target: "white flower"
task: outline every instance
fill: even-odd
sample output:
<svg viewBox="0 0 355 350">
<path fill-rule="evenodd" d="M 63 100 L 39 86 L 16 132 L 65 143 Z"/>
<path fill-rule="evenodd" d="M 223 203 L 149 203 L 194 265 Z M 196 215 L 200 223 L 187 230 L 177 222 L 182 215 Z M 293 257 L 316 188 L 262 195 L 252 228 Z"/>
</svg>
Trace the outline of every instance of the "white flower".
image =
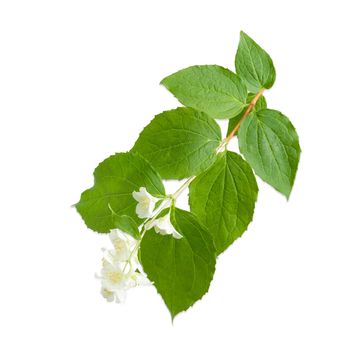
<svg viewBox="0 0 355 350">
<path fill-rule="evenodd" d="M 126 295 L 126 291 L 131 288 L 141 285 L 148 285 L 150 282 L 142 271 L 137 258 L 137 241 L 122 232 L 118 230 L 112 230 L 109 235 L 111 241 L 115 249 L 103 249 L 104 253 L 100 275 L 96 275 L 101 281 L 101 295 L 109 302 L 115 301 L 118 303 L 124 302 Z"/>
<path fill-rule="evenodd" d="M 138 203 L 136 207 L 136 212 L 139 218 L 147 218 L 151 217 L 155 208 L 155 204 L 159 199 L 155 197 L 154 197 L 147 191 L 145 187 L 141 187 L 138 192 L 134 191 L 132 195 L 133 195 L 133 197 Z"/>
<path fill-rule="evenodd" d="M 119 263 L 112 263 L 108 261 L 104 258 L 103 261 L 103 265 L 101 270 L 101 274 L 100 278 L 102 282 L 102 286 L 105 290 L 113 292 L 116 291 L 124 290 L 127 285 L 129 277 L 130 277 L 130 273 L 125 273 Z"/>
<path fill-rule="evenodd" d="M 163 235 L 167 235 L 171 234 L 174 238 L 178 239 L 182 238 L 182 235 L 176 231 L 170 220 L 170 211 L 168 214 L 164 216 L 152 221 L 152 222 L 147 224 L 146 227 L 148 229 L 154 227 L 155 231 L 160 234 Z"/>
<path fill-rule="evenodd" d="M 131 252 L 130 251 L 130 243 L 126 235 L 126 237 L 117 229 L 113 230 L 110 231 L 109 237 L 115 249 L 114 250 L 114 257 L 119 261 L 127 261 L 129 258 Z"/>
</svg>

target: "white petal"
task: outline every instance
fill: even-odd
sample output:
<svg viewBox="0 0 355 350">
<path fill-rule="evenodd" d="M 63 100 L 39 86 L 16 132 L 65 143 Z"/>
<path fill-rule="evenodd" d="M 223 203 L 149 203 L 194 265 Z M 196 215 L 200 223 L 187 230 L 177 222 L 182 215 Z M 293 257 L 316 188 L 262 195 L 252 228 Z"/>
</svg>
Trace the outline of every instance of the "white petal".
<svg viewBox="0 0 355 350">
<path fill-rule="evenodd" d="M 141 187 L 139 191 L 140 192 L 133 192 L 132 194 L 134 198 L 138 203 L 136 207 L 136 212 L 139 218 L 146 218 L 151 217 L 155 208 L 155 204 L 159 199 L 154 197 L 150 194 L 148 192 L 145 187 Z"/>
<path fill-rule="evenodd" d="M 124 303 L 126 299 L 126 291 L 124 290 L 118 290 L 114 292 L 115 298 L 116 303 Z"/>
<path fill-rule="evenodd" d="M 161 234 L 171 234 L 173 230 L 173 228 L 170 222 L 170 214 L 168 214 L 158 219 L 156 225 L 156 229 L 157 227 Z"/>
<path fill-rule="evenodd" d="M 140 187 L 139 192 L 134 191 L 132 194 L 132 195 L 136 201 L 140 202 L 146 200 L 146 199 L 151 200 L 156 198 L 154 197 L 147 191 L 145 187 Z"/>
<path fill-rule="evenodd" d="M 166 235 L 170 234 L 169 229 L 164 218 L 158 218 L 154 223 L 154 228 L 156 232 L 162 235 Z"/>
<path fill-rule="evenodd" d="M 141 187 L 140 190 L 140 191 L 143 195 L 147 197 L 151 197 L 150 193 L 149 193 L 145 187 Z"/>
<path fill-rule="evenodd" d="M 134 191 L 132 194 L 133 198 L 137 201 L 140 201 L 146 197 L 144 193 L 143 194 L 143 190 L 146 188 L 141 187 L 139 191 L 139 192 Z"/>
<path fill-rule="evenodd" d="M 136 285 L 143 286 L 147 286 L 152 284 L 148 278 L 144 275 L 140 273 L 135 273 L 134 278 Z"/>
<path fill-rule="evenodd" d="M 102 296 L 109 302 L 113 302 L 115 299 L 115 293 L 112 292 L 106 289 L 102 288 L 101 291 Z"/>
<path fill-rule="evenodd" d="M 109 237 L 113 245 L 114 245 L 114 242 L 117 238 L 118 240 L 118 233 L 116 229 L 112 230 L 111 230 L 109 234 Z"/>
<path fill-rule="evenodd" d="M 181 239 L 183 237 L 180 233 L 175 230 L 172 232 L 173 237 L 177 239 Z"/>
<path fill-rule="evenodd" d="M 145 218 L 151 217 L 153 211 L 149 210 L 149 208 L 146 203 L 138 203 L 136 207 L 136 213 L 138 217 L 142 219 Z"/>
</svg>

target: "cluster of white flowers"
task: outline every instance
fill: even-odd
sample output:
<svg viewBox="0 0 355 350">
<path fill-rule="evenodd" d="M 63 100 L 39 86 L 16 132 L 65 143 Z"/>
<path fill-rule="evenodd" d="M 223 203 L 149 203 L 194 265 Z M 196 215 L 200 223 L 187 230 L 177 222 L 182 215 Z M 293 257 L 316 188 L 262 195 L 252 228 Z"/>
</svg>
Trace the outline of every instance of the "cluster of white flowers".
<svg viewBox="0 0 355 350">
<path fill-rule="evenodd" d="M 103 249 L 104 255 L 102 261 L 101 273 L 97 276 L 101 281 L 102 286 L 101 291 L 102 296 L 109 302 L 115 301 L 119 303 L 125 300 L 127 290 L 138 285 L 149 285 L 150 283 L 142 270 L 137 257 L 138 246 L 139 242 L 117 229 L 110 231 L 109 236 L 114 249 Z M 160 207 L 156 209 L 156 203 L 162 200 L 153 196 L 147 191 L 145 187 L 141 187 L 138 192 L 133 192 L 133 197 L 138 203 L 136 207 L 136 212 L 139 218 L 151 219 L 145 222 L 145 229 L 148 230 L 154 228 L 156 232 L 162 235 L 171 235 L 177 239 L 182 238 L 171 223 L 170 216 L 170 212 L 164 216 L 158 217 L 158 214 L 164 209 L 171 206 L 171 200 L 167 199 L 163 200 Z"/>
<path fill-rule="evenodd" d="M 153 196 L 147 191 L 145 187 L 141 187 L 138 192 L 133 192 L 133 197 L 138 203 L 136 207 L 136 212 L 139 218 L 150 218 L 154 217 L 155 207 L 159 199 Z M 163 235 L 167 235 L 171 234 L 174 238 L 178 239 L 182 238 L 181 234 L 177 232 L 171 223 L 170 216 L 170 212 L 164 216 L 148 221 L 145 227 L 148 230 L 154 228 L 156 232 Z M 161 210 L 171 205 L 170 199 L 168 200 L 158 209 Z"/>
<path fill-rule="evenodd" d="M 131 288 L 140 285 L 150 285 L 149 281 L 145 276 L 141 268 L 137 258 L 137 251 L 136 247 L 137 241 L 118 230 L 112 230 L 109 236 L 114 248 L 115 249 L 103 249 L 104 255 L 102 261 L 102 267 L 100 275 L 96 275 L 101 281 L 102 285 L 101 292 L 102 296 L 109 302 L 115 301 L 119 303 L 124 301 L 126 296 L 126 291 Z"/>
</svg>

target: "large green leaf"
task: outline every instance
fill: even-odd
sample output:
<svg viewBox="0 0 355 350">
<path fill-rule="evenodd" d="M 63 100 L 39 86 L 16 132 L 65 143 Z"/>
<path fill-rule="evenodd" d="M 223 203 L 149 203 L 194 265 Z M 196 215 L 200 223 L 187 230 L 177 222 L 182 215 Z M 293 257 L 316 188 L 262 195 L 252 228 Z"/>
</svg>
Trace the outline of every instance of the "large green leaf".
<svg viewBox="0 0 355 350">
<path fill-rule="evenodd" d="M 235 127 L 239 122 L 243 115 L 247 107 L 244 110 L 235 117 L 231 119 L 229 119 L 227 135 L 228 135 L 232 132 Z M 267 103 L 265 98 L 262 94 L 257 101 L 253 109 L 253 111 L 259 111 L 259 110 L 267 108 Z M 247 102 L 248 104 L 252 101 L 256 94 L 252 93 L 248 94 Z"/>
<path fill-rule="evenodd" d="M 148 277 L 154 284 L 169 310 L 173 319 L 181 311 L 186 310 L 198 300 L 207 292 L 215 270 L 216 255 L 211 235 L 201 226 L 195 216 L 188 212 L 175 208 L 171 214 L 171 221 L 176 230 L 183 236 L 181 239 L 176 239 L 171 236 L 163 236 L 151 230 L 146 233 L 141 243 L 140 250 L 140 257 L 143 268 Z"/>
<path fill-rule="evenodd" d="M 197 109 L 209 114 L 212 118 L 225 119 L 231 118 L 236 115 L 244 108 L 247 95 L 247 91 L 245 86 L 241 81 L 234 73 L 227 69 L 216 65 L 204 65 L 200 66 L 193 66 L 179 71 L 169 76 L 162 80 L 161 84 L 165 86 L 183 105 Z"/>
<path fill-rule="evenodd" d="M 238 135 L 240 151 L 253 168 L 258 176 L 282 193 L 288 198 L 291 192 L 296 174 L 301 151 L 300 149 L 298 136 L 294 127 L 286 116 L 275 110 L 265 109 L 249 115 L 242 123 Z"/>
<path fill-rule="evenodd" d="M 275 69 L 271 58 L 256 42 L 243 32 L 241 32 L 239 44 L 235 60 L 236 70 L 237 73 L 247 86 L 249 91 L 256 93 L 263 88 L 270 89 L 274 83 L 276 76 Z"/>
<path fill-rule="evenodd" d="M 151 195 L 162 196 L 165 194 L 164 186 L 158 174 L 147 161 L 143 159 L 140 155 L 132 153 L 118 153 L 108 158 L 98 165 L 94 172 L 94 186 L 82 193 L 80 200 L 76 205 L 76 208 L 89 228 L 97 232 L 106 233 L 116 226 L 113 219 L 113 212 L 119 215 L 128 215 L 138 223 L 141 222 L 135 214 L 135 208 L 137 203 L 132 196 L 132 191 L 138 191 L 140 187 L 145 187 Z"/>
<path fill-rule="evenodd" d="M 247 228 L 253 217 L 254 208 L 257 197 L 258 189 L 254 175 L 249 165 L 238 154 L 231 152 L 225 152 L 213 166 L 199 176 L 191 183 L 190 188 L 189 201 L 191 209 L 208 229 L 213 236 L 214 242 L 218 253 L 223 252 L 236 238 L 240 237 Z"/>
<path fill-rule="evenodd" d="M 216 160 L 216 149 L 221 141 L 221 132 L 217 123 L 205 113 L 197 111 L 191 108 L 180 107 L 174 110 L 167 111 L 157 115 L 145 129 L 141 133 L 133 149 L 148 160 L 160 174 L 163 178 L 170 179 L 180 179 L 195 175 L 201 172 L 210 166 Z"/>
</svg>

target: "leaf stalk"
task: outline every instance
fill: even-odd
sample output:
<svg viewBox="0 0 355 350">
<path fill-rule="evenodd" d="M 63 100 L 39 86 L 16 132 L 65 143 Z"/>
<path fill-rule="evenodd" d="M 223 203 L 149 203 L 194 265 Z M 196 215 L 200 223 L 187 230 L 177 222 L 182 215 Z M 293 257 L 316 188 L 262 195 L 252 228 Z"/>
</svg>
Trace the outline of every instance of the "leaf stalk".
<svg viewBox="0 0 355 350">
<path fill-rule="evenodd" d="M 225 143 L 228 144 L 229 142 L 238 130 L 240 127 L 240 126 L 244 120 L 249 114 L 255 106 L 258 100 L 263 94 L 265 90 L 263 87 L 255 96 L 252 100 L 243 114 L 241 118 L 235 127 L 230 133 L 225 140 Z"/>
</svg>

